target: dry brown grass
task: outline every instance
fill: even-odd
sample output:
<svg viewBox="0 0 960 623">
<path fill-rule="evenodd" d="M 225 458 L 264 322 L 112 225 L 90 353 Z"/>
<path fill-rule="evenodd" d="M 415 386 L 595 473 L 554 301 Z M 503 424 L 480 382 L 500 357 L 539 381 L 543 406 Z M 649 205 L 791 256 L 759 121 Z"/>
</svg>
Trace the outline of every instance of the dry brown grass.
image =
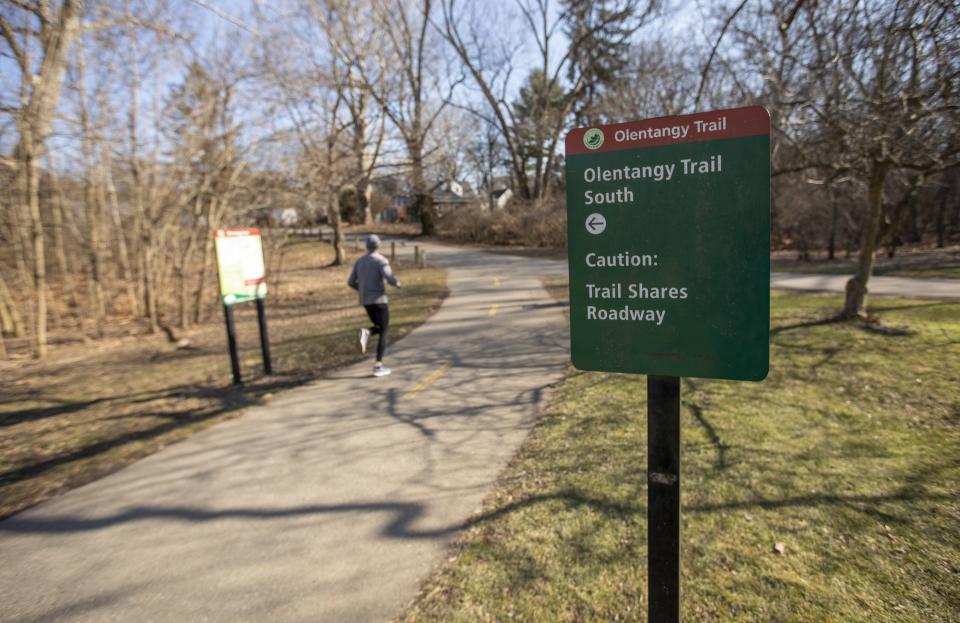
<svg viewBox="0 0 960 623">
<path fill-rule="evenodd" d="M 354 347 L 353 333 L 366 316 L 345 284 L 350 266 L 328 267 L 331 257 L 329 246 L 301 240 L 288 246 L 280 276 L 266 301 L 275 375 L 262 376 L 255 309 L 252 304 L 236 306 L 241 365 L 246 383 L 241 387 L 232 386 L 222 318 L 218 317 L 188 332 L 189 348 L 177 349 L 161 335 L 118 338 L 88 345 L 76 344 L 56 348 L 49 359 L 39 363 L 23 357 L 0 363 L 0 517 L 8 516 L 67 489 L 86 483 L 220 421 L 238 415 L 244 407 L 268 400 L 271 393 L 315 379 L 329 369 L 361 359 Z M 405 286 L 391 296 L 392 333 L 397 339 L 425 320 L 438 306 L 446 292 L 444 271 L 435 269 L 415 270 L 401 260 L 396 268 Z"/>
</svg>

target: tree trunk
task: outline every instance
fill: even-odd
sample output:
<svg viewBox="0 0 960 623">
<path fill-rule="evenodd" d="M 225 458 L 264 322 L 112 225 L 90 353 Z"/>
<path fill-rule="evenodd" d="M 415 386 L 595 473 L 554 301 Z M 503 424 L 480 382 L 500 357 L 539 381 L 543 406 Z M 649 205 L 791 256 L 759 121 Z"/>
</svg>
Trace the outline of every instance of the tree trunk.
<svg viewBox="0 0 960 623">
<path fill-rule="evenodd" d="M 369 165 L 366 147 L 367 135 L 367 129 L 365 116 L 366 108 L 361 94 L 357 107 L 351 106 L 352 123 L 353 127 L 352 143 L 356 180 L 357 201 L 361 211 L 364 225 L 370 225 L 374 222 L 370 202 Z"/>
<path fill-rule="evenodd" d="M 137 281 L 131 266 L 130 255 L 124 226 L 122 220 L 117 192 L 113 176 L 111 160 L 108 153 L 102 159 L 103 192 L 105 196 L 102 202 L 103 208 L 109 210 L 109 219 L 114 231 L 115 251 L 119 269 L 118 273 L 119 279 L 123 283 L 131 313 L 136 316 L 141 313 L 137 287 Z"/>
<path fill-rule="evenodd" d="M 68 304 L 78 321 L 81 333 L 84 333 L 84 318 L 79 301 L 78 296 L 75 276 L 68 263 L 64 239 L 64 230 L 66 226 L 66 213 L 64 209 L 63 194 L 54 167 L 53 159 L 48 155 L 48 161 L 50 165 L 50 176 L 54 194 L 52 204 L 54 222 L 53 225 L 54 247 L 57 264 L 66 292 Z"/>
<path fill-rule="evenodd" d="M 23 322 L 12 295 L 2 274 L 0 274 L 0 334 L 12 334 L 16 337 L 23 337 L 25 333 Z"/>
<path fill-rule="evenodd" d="M 945 192 L 941 200 L 937 209 L 936 218 L 937 248 L 944 248 L 945 244 L 946 222 L 946 208 L 949 196 L 949 192 Z"/>
<path fill-rule="evenodd" d="M 98 200 L 94 182 L 96 175 L 94 152 L 95 135 L 90 123 L 86 100 L 84 52 L 81 46 L 76 61 L 78 77 L 76 84 L 78 96 L 80 123 L 82 132 L 81 149 L 85 167 L 84 190 L 84 197 L 89 247 L 87 257 L 88 271 L 88 289 L 94 317 L 95 333 L 97 337 L 104 337 L 105 313 L 105 301 L 102 270 L 101 211 L 102 205 Z"/>
<path fill-rule="evenodd" d="M 770 216 L 771 220 L 771 245 L 774 250 L 779 250 L 783 245 L 783 238 L 782 229 L 780 223 L 780 212 L 775 191 L 771 195 L 771 212 Z"/>
<path fill-rule="evenodd" d="M 828 242 L 828 260 L 834 260 L 836 252 L 836 243 L 838 224 L 838 219 L 839 215 L 838 210 L 837 199 L 828 180 L 826 189 L 831 205 L 831 221 Z"/>
<path fill-rule="evenodd" d="M 886 162 L 876 162 L 870 175 L 868 191 L 868 207 L 867 216 L 862 238 L 856 273 L 848 282 L 846 286 L 846 298 L 842 318 L 866 317 L 866 306 L 867 284 L 872 272 L 878 235 L 883 215 L 883 188 L 888 166 Z"/>
<path fill-rule="evenodd" d="M 430 191 L 425 180 L 422 150 L 422 145 L 418 140 L 407 145 L 413 166 L 414 206 L 414 213 L 421 223 L 421 235 L 429 236 L 436 234 L 436 209 L 433 203 Z"/>
<path fill-rule="evenodd" d="M 181 330 L 185 330 L 189 328 L 191 315 L 189 308 L 190 297 L 188 273 L 189 271 L 189 265 L 192 260 L 192 244 L 188 243 L 188 247 L 185 251 L 181 252 L 177 244 L 173 251 L 177 254 L 174 260 L 174 268 L 176 273 L 178 296 L 178 325 Z"/>
<path fill-rule="evenodd" d="M 334 197 L 332 193 L 328 193 L 328 215 L 333 231 L 332 245 L 335 251 L 335 258 L 332 265 L 339 266 L 346 263 L 345 242 L 339 208 L 338 199 Z"/>
<path fill-rule="evenodd" d="M 88 253 L 89 283 L 88 287 L 93 308 L 96 336 L 104 337 L 104 330 L 106 310 L 103 282 L 101 223 L 101 206 L 97 199 L 97 194 L 94 185 L 94 169 L 92 161 L 92 153 L 89 143 L 89 139 L 85 136 L 83 148 L 84 156 L 87 161 L 86 174 L 84 182 L 84 197 L 88 232 L 89 246 Z"/>
<path fill-rule="evenodd" d="M 144 230 L 143 241 L 143 256 L 142 261 L 143 279 L 144 305 L 148 322 L 148 329 L 150 333 L 156 333 L 159 328 L 159 316 L 157 300 L 157 278 L 155 260 L 155 252 L 151 227 L 147 226 Z"/>
<path fill-rule="evenodd" d="M 37 165 L 37 150 L 39 146 L 34 143 L 32 134 L 25 129 L 21 137 L 21 145 L 23 149 L 23 162 L 27 178 L 27 206 L 30 216 L 31 243 L 33 250 L 33 287 L 35 300 L 34 313 L 33 352 L 35 358 L 40 359 L 47 356 L 47 264 L 43 233 L 43 219 L 40 213 L 40 171 Z"/>
<path fill-rule="evenodd" d="M 831 223 L 828 242 L 828 260 L 834 260 L 835 258 L 837 229 L 838 214 L 838 210 L 835 200 L 832 204 Z"/>
<path fill-rule="evenodd" d="M 130 145 L 129 163 L 132 176 L 132 190 L 135 219 L 135 230 L 138 241 L 138 263 L 140 283 L 138 288 L 142 296 L 142 311 L 148 322 L 148 331 L 155 334 L 159 328 L 159 322 L 156 298 L 157 275 L 155 273 L 154 224 L 148 204 L 153 198 L 148 196 L 147 180 L 139 153 L 139 140 L 138 136 L 140 84 L 140 55 L 137 35 L 131 24 L 129 28 L 130 50 L 129 64 L 130 68 L 130 107 L 128 115 L 128 133 Z M 159 104 L 154 100 L 154 107 Z"/>
<path fill-rule="evenodd" d="M 13 206 L 14 235 L 13 239 L 18 280 L 21 287 L 28 289 L 32 288 L 32 281 L 28 267 L 31 263 L 29 247 L 29 221 L 27 204 L 28 200 L 28 175 L 22 153 L 18 153 L 19 163 L 17 170 L 17 196 Z"/>
<path fill-rule="evenodd" d="M 197 288 L 195 293 L 193 323 L 198 324 L 203 322 L 205 314 L 205 303 L 209 298 L 206 291 L 206 280 L 212 252 L 213 238 L 212 229 L 208 229 L 204 243 L 200 261 L 200 270 L 197 282 Z"/>
<path fill-rule="evenodd" d="M 910 228 L 908 241 L 913 244 L 921 243 L 922 235 L 919 223 L 919 212 L 916 201 L 911 201 L 908 208 L 909 212 L 909 216 Z"/>
<path fill-rule="evenodd" d="M 346 258 L 345 245 L 339 201 L 340 192 L 336 192 L 330 177 L 333 173 L 335 161 L 335 135 L 330 135 L 327 139 L 325 153 L 325 169 L 327 176 L 322 186 L 326 192 L 328 220 L 332 226 L 333 234 L 331 242 L 335 252 L 335 256 L 332 266 L 339 266 L 345 264 Z"/>
<path fill-rule="evenodd" d="M 420 218 L 422 235 L 434 235 L 436 231 L 436 209 L 433 203 L 432 198 L 429 193 L 416 194 L 415 201 Z"/>
<path fill-rule="evenodd" d="M 219 226 L 220 215 L 223 211 L 222 203 L 215 196 L 208 204 L 205 230 L 205 235 L 194 307 L 194 321 L 197 325 L 203 321 L 205 310 L 204 302 L 210 299 L 206 292 L 206 281 L 209 267 L 213 254 L 214 232 Z"/>
<path fill-rule="evenodd" d="M 91 181 L 89 177 L 85 181 L 85 196 L 89 244 L 88 255 L 89 280 L 88 284 L 93 310 L 96 334 L 99 338 L 104 336 L 105 308 L 102 278 L 100 225 L 99 208 L 97 204 Z"/>
</svg>

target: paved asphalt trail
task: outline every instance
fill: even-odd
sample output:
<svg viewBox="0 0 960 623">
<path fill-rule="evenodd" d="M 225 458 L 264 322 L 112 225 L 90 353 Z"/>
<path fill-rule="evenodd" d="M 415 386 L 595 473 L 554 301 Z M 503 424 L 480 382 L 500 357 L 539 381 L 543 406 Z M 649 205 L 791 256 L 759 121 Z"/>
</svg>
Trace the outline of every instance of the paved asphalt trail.
<svg viewBox="0 0 960 623">
<path fill-rule="evenodd" d="M 441 563 L 448 543 L 470 518 L 534 421 L 544 387 L 560 379 L 567 356 L 566 320 L 539 284 L 543 274 L 565 274 L 566 264 L 429 245 L 430 262 L 448 267 L 451 295 L 434 317 L 388 352 L 389 378 L 371 378 L 369 359 L 320 381 L 276 396 L 268 405 L 249 409 L 243 417 L 218 425 L 98 481 L 72 491 L 0 523 L 0 621 L 237 622 L 387 621 L 415 596 L 422 579 Z"/>
</svg>

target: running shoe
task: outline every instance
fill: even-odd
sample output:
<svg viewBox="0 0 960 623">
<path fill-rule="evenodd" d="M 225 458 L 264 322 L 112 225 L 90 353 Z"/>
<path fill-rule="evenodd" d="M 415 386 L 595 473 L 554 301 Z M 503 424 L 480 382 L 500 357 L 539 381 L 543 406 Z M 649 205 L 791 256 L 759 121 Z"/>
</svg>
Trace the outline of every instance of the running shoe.
<svg viewBox="0 0 960 623">
<path fill-rule="evenodd" d="M 365 353 L 367 346 L 370 334 L 369 329 L 361 328 L 358 333 L 357 342 L 358 347 L 361 353 Z"/>
<path fill-rule="evenodd" d="M 373 377 L 379 377 L 386 376 L 391 374 L 391 369 L 381 366 L 375 366 L 373 369 Z"/>
</svg>

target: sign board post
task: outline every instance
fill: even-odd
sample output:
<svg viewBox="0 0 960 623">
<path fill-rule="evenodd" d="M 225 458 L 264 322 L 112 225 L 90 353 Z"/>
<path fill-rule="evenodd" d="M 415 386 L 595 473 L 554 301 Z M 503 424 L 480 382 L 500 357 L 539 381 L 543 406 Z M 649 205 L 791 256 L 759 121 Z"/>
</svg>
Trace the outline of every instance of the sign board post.
<svg viewBox="0 0 960 623">
<path fill-rule="evenodd" d="M 262 357 L 265 374 L 272 374 L 272 366 L 270 352 L 269 338 L 267 329 L 267 325 L 264 302 L 262 298 L 256 298 L 256 304 Z"/>
<path fill-rule="evenodd" d="M 566 138 L 566 169 L 571 340 L 571 359 L 577 369 L 648 374 L 648 521 L 649 621 L 679 621 L 680 484 L 680 376 L 760 381 L 767 376 L 769 356 L 769 208 L 770 204 L 769 115 L 756 106 L 570 130 Z"/>
<path fill-rule="evenodd" d="M 239 361 L 234 317 L 233 310 L 231 305 L 223 304 L 227 336 L 229 357 L 230 357 L 233 382 L 236 386 L 242 384 L 242 380 Z"/>
<path fill-rule="evenodd" d="M 234 316 L 232 306 L 238 303 L 252 300 L 256 301 L 262 355 L 265 374 L 272 374 L 272 366 L 271 362 L 265 310 L 263 301 L 266 296 L 267 288 L 260 233 L 255 227 L 244 229 L 217 229 L 215 233 L 215 243 L 221 299 L 224 309 L 229 351 L 234 384 L 242 384 L 238 357 Z"/>
<path fill-rule="evenodd" d="M 648 494 L 648 620 L 652 622 L 670 621 L 677 623 L 680 619 L 680 439 L 680 377 L 648 375 L 647 380 L 648 410 L 647 432 Z"/>
</svg>

